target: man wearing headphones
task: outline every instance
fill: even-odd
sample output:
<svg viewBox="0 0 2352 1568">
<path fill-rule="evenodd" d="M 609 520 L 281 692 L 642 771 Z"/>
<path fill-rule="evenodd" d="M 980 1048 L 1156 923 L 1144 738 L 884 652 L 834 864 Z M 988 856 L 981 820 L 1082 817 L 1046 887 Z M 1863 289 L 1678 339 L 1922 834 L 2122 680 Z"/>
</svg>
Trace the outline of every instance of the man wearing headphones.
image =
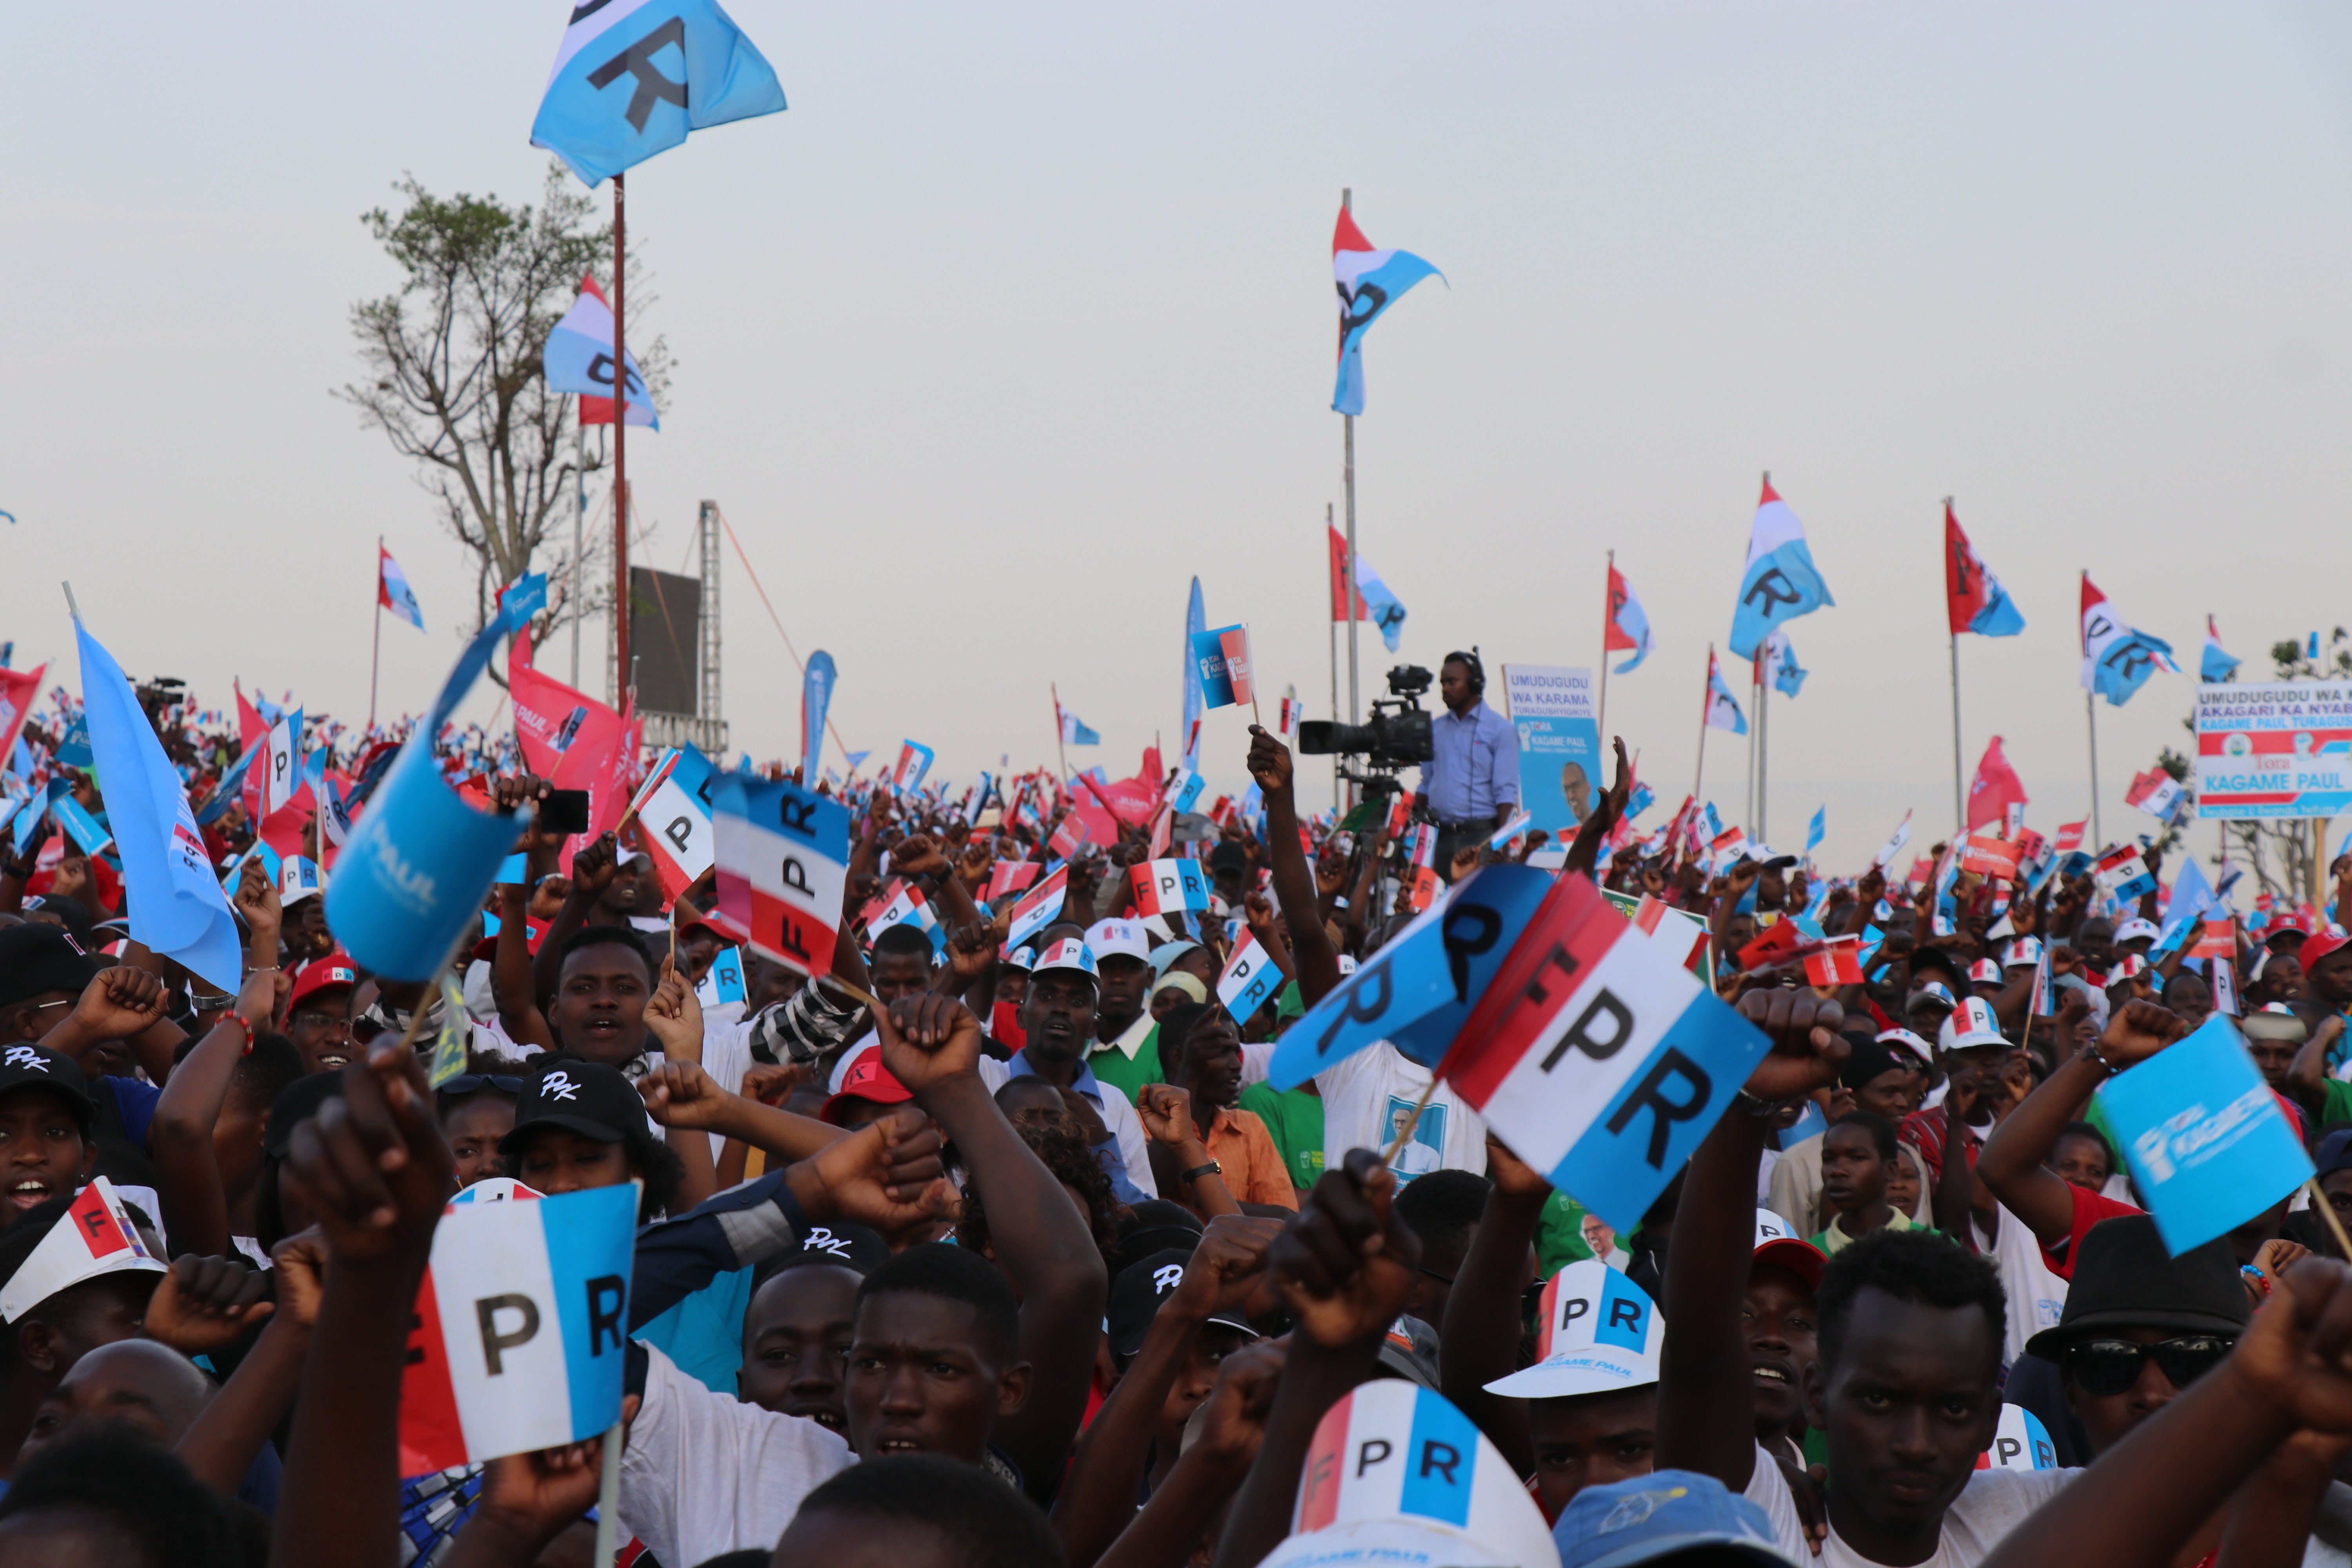
<svg viewBox="0 0 2352 1568">
<path fill-rule="evenodd" d="M 1486 679 L 1475 647 L 1470 652 L 1449 652 L 1442 667 L 1438 689 L 1445 710 L 1432 720 L 1433 758 L 1423 765 L 1415 802 L 1429 810 L 1439 826 L 1434 863 L 1441 875 L 1449 876 L 1453 856 L 1463 847 L 1482 841 L 1506 822 L 1519 804 L 1518 742 L 1512 725 L 1481 700 Z"/>
</svg>

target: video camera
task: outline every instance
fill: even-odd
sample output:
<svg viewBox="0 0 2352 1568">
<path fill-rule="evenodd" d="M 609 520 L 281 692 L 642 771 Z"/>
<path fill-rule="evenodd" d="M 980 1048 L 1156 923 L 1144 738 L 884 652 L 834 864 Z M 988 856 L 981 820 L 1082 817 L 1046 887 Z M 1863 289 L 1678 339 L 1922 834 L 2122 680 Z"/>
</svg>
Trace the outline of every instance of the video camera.
<svg viewBox="0 0 2352 1568">
<path fill-rule="evenodd" d="M 1434 754 L 1431 715 L 1421 708 L 1420 700 L 1433 685 L 1433 675 L 1423 666 L 1399 665 L 1387 671 L 1388 698 L 1373 700 L 1371 719 L 1363 725 L 1307 720 L 1299 725 L 1298 749 L 1302 754 L 1339 754 L 1361 758 L 1368 773 L 1382 776 L 1383 785 L 1404 767 L 1430 761 Z M 1342 766 L 1342 775 L 1369 784 L 1372 780 Z"/>
</svg>

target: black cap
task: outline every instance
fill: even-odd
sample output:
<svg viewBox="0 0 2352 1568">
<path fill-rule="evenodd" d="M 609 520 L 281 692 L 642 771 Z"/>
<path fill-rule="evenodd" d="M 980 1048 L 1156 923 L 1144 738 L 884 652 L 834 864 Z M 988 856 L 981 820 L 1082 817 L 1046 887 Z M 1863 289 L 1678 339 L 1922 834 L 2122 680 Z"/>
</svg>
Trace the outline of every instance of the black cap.
<svg viewBox="0 0 2352 1568">
<path fill-rule="evenodd" d="M 829 1265 L 845 1268 L 864 1277 L 891 1257 L 889 1246 L 881 1234 L 869 1227 L 850 1222 L 831 1221 L 810 1226 L 798 1238 L 797 1249 L 783 1256 L 778 1262 L 778 1271 L 806 1265 Z"/>
<path fill-rule="evenodd" d="M 2175 1257 L 2169 1256 L 2152 1215 L 2130 1215 L 2100 1221 L 2082 1239 L 2059 1325 L 2034 1335 L 2026 1347 L 2028 1352 L 2056 1362 L 2072 1344 L 2105 1331 L 2147 1328 L 2234 1337 L 2245 1331 L 2252 1313 L 2235 1258 L 2225 1240 L 2218 1238 Z"/>
<path fill-rule="evenodd" d="M 632 1130 L 644 1130 L 648 1124 L 644 1101 L 626 1078 L 617 1069 L 603 1064 L 573 1059 L 558 1062 L 527 1083 L 518 1101 L 514 1129 L 499 1142 L 501 1154 L 517 1154 L 526 1134 L 541 1127 L 562 1128 L 600 1142 L 621 1142 Z"/>
<path fill-rule="evenodd" d="M 1249 866 L 1248 853 L 1243 846 L 1226 839 L 1213 847 L 1207 857 L 1207 863 L 1212 873 L 1232 870 L 1245 872 Z"/>
<path fill-rule="evenodd" d="M 286 1152 L 294 1127 L 316 1114 L 328 1099 L 341 1097 L 345 1091 L 341 1070 L 310 1074 L 287 1086 L 274 1100 L 266 1126 L 264 1146 L 267 1155 L 281 1156 Z"/>
<path fill-rule="evenodd" d="M 1174 1248 L 1188 1253 L 1197 1245 L 1203 1230 L 1202 1223 L 1188 1210 L 1171 1201 L 1154 1198 L 1133 1204 L 1108 1261 L 1114 1277 L 1131 1265 L 1164 1249 Z"/>
<path fill-rule="evenodd" d="M 1922 984 L 1921 973 L 1922 969 L 1937 969 L 1947 974 L 1956 991 L 1967 984 L 1967 966 L 1944 949 L 1931 943 L 1915 948 L 1909 955 L 1909 968 L 1914 989 Z"/>
<path fill-rule="evenodd" d="M 0 1008 L 10 1007 L 48 992 L 62 992 L 79 996 L 102 968 L 64 928 L 40 921 L 27 921 L 0 929 Z"/>
<path fill-rule="evenodd" d="M 1192 1252 L 1190 1247 L 1172 1247 L 1153 1254 L 1122 1270 L 1112 1282 L 1108 1297 L 1108 1338 L 1114 1357 L 1122 1360 L 1139 1353 L 1160 1306 L 1181 1282 Z M 1255 1335 L 1255 1328 L 1235 1310 L 1223 1310 L 1212 1313 L 1206 1321 L 1234 1327 Z"/>
<path fill-rule="evenodd" d="M 89 1096 L 82 1068 L 70 1058 L 38 1044 L 16 1043 L 0 1049 L 0 1099 L 23 1089 L 48 1089 L 68 1100 L 86 1134 L 94 1119 L 95 1106 Z"/>
<path fill-rule="evenodd" d="M 2323 1178 L 2337 1172 L 2352 1167 L 2352 1128 L 2340 1128 L 2328 1133 L 2320 1144 L 2315 1158 L 2315 1179 Z"/>
</svg>

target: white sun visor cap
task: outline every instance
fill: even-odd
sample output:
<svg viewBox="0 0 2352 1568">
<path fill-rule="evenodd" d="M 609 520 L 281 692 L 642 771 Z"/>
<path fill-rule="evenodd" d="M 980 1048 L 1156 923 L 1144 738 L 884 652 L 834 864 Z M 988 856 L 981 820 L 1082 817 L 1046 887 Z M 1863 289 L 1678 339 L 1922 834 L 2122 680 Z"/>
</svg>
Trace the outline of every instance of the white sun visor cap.
<svg viewBox="0 0 2352 1568">
<path fill-rule="evenodd" d="M 1260 1568 L 1524 1568 L 1558 1563 L 1559 1558 L 1541 1513 L 1506 1460 L 1468 1417 L 1435 1391 L 1385 1378 L 1360 1385 L 1328 1409 L 1317 1428 L 1301 1477 L 1289 1536 L 1265 1559 Z"/>
<path fill-rule="evenodd" d="M 2001 1032 L 1999 1022 L 1989 1002 L 1982 998 L 1972 996 L 1963 1001 L 1943 1022 L 1938 1033 L 1938 1047 L 1944 1051 L 1986 1046 L 2007 1046 L 2011 1043 Z"/>
<path fill-rule="evenodd" d="M 1486 1392 L 1511 1397 L 1553 1398 L 1637 1388 L 1656 1383 L 1664 1324 L 1652 1299 L 1625 1275 L 1598 1259 L 1585 1259 L 1565 1266 L 1545 1284 L 1540 1301 L 1541 1319 L 1536 1363 L 1485 1385 Z"/>
</svg>

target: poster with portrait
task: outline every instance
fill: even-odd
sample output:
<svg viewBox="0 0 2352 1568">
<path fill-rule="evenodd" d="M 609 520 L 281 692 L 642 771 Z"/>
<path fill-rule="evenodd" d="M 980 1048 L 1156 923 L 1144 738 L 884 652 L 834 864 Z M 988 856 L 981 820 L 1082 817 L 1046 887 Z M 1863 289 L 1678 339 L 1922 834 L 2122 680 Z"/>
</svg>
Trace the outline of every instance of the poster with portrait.
<svg viewBox="0 0 2352 1568">
<path fill-rule="evenodd" d="M 1558 838 L 1570 837 L 1610 781 L 1602 764 L 1597 719 L 1593 672 L 1590 668 L 1507 664 L 1504 668 L 1507 713 L 1518 737 L 1521 805 L 1530 815 L 1532 827 L 1544 829 Z"/>
</svg>

